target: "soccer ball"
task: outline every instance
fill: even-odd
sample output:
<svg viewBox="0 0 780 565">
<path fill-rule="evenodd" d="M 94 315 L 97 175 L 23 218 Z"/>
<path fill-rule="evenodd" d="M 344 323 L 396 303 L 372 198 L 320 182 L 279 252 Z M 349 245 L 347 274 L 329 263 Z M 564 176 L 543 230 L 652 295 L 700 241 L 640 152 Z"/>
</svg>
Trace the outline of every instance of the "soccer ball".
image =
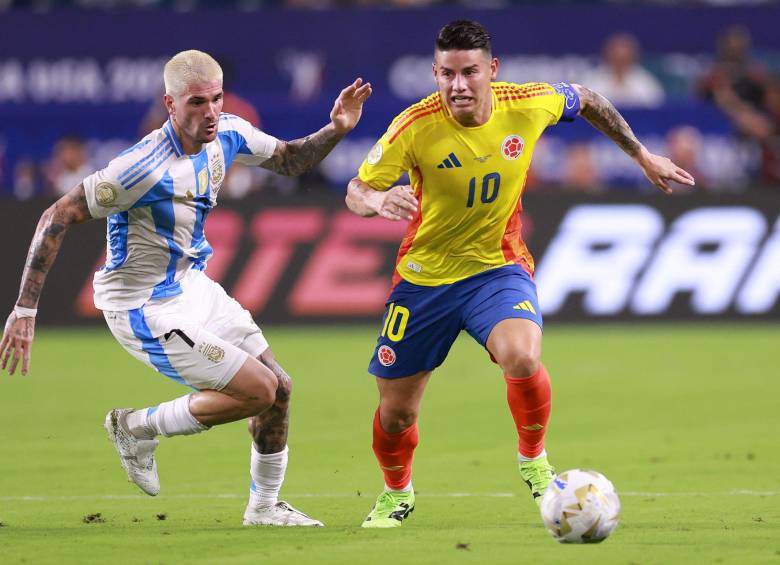
<svg viewBox="0 0 780 565">
<path fill-rule="evenodd" d="M 612 483 L 604 475 L 592 470 L 574 469 L 559 474 L 547 488 L 540 505 L 542 519 L 547 530 L 560 543 L 597 543 L 606 539 L 618 524 L 620 501 Z"/>
</svg>

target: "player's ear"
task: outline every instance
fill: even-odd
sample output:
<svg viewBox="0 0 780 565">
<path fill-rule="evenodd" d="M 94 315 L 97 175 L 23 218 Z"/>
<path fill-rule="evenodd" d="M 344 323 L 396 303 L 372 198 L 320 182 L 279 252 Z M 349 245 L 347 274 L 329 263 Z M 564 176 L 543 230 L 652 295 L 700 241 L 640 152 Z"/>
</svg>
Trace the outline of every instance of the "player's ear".
<svg viewBox="0 0 780 565">
<path fill-rule="evenodd" d="M 493 57 L 490 63 L 490 76 L 491 80 L 496 80 L 499 68 L 499 62 L 498 58 Z"/>
<path fill-rule="evenodd" d="M 169 115 L 173 116 L 175 112 L 174 100 L 172 96 L 166 93 L 163 98 L 164 98 L 164 103 Z"/>
</svg>

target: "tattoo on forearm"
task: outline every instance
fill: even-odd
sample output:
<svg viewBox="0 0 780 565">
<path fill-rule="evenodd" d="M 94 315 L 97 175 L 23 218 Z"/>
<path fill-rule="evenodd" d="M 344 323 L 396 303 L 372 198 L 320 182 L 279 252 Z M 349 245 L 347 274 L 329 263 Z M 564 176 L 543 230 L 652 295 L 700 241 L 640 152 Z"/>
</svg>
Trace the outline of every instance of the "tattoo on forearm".
<svg viewBox="0 0 780 565">
<path fill-rule="evenodd" d="M 20 287 L 18 302 L 21 306 L 35 308 L 39 300 L 46 277 L 57 255 L 66 231 L 70 224 L 82 222 L 90 218 L 83 187 L 79 186 L 59 200 L 43 213 L 39 222 L 28 253 Z"/>
<path fill-rule="evenodd" d="M 628 124 L 612 103 L 601 95 L 585 87 L 579 86 L 582 105 L 581 114 L 588 122 L 615 142 L 624 152 L 633 157 L 640 151 L 641 145 Z"/>
<path fill-rule="evenodd" d="M 262 164 L 263 167 L 286 176 L 296 176 L 312 170 L 337 144 L 343 136 L 335 132 L 333 128 L 329 125 L 315 133 L 300 139 L 287 142 L 280 141 L 273 156 Z"/>
</svg>

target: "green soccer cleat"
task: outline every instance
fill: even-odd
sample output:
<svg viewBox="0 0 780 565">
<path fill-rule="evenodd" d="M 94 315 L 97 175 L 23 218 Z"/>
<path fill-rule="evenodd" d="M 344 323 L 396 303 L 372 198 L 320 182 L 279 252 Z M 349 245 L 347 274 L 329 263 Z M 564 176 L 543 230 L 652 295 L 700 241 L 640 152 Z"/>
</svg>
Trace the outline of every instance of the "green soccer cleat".
<svg viewBox="0 0 780 565">
<path fill-rule="evenodd" d="M 415 496 L 413 490 L 407 492 L 397 491 L 385 491 L 380 495 L 371 511 L 362 524 L 362 528 L 387 528 L 400 527 L 404 521 L 415 508 Z"/>
<path fill-rule="evenodd" d="M 553 467 L 548 461 L 546 456 L 532 461 L 522 461 L 518 464 L 521 477 L 529 487 L 537 505 L 541 505 L 541 498 L 544 494 L 548 486 L 554 479 L 556 475 Z"/>
</svg>

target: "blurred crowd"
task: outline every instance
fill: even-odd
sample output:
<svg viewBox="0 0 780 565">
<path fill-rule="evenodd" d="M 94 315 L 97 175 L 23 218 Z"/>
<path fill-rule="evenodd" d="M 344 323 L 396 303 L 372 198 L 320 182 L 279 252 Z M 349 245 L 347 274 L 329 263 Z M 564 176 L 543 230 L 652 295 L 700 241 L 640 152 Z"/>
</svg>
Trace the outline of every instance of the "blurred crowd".
<svg viewBox="0 0 780 565">
<path fill-rule="evenodd" d="M 268 7 L 278 7 L 298 9 L 322 9 L 368 7 L 406 8 L 459 5 L 464 7 L 482 9 L 498 9 L 515 5 L 554 4 L 571 4 L 573 0 L 334 0 L 0 0 L 0 9 L 22 9 L 45 10 L 64 8 L 93 9 L 114 9 L 118 8 L 137 9 L 171 9 L 183 11 L 206 8 L 234 8 L 246 10 L 253 10 Z M 720 6 L 729 5 L 747 5 L 770 4 L 777 0 L 643 0 L 639 3 L 635 0 L 579 0 L 579 2 L 620 4 L 637 3 L 662 5 L 671 3 L 700 5 L 707 4 Z"/>
<path fill-rule="evenodd" d="M 752 56 L 750 31 L 740 26 L 733 26 L 724 30 L 719 37 L 712 66 L 695 81 L 692 96 L 706 104 L 714 105 L 730 123 L 734 133 L 736 144 L 744 149 L 744 154 L 755 156 L 745 178 L 736 183 L 731 178 L 727 184 L 721 184 L 717 164 L 712 160 L 720 158 L 714 150 L 708 158 L 705 136 L 695 127 L 683 123 L 666 132 L 657 149 L 695 176 L 699 190 L 732 190 L 750 187 L 780 189 L 780 76 L 771 74 L 767 66 Z M 663 85 L 641 64 L 639 44 L 631 34 L 617 33 L 604 43 L 602 64 L 584 83 L 590 88 L 604 95 L 619 108 L 663 108 L 665 96 Z M 610 190 L 601 175 L 603 169 L 592 143 L 574 143 L 567 147 L 563 170 L 555 183 L 566 189 L 588 191 Z M 529 179 L 530 187 L 549 185 L 536 179 Z"/>
<path fill-rule="evenodd" d="M 754 56 L 749 30 L 734 25 L 724 30 L 718 39 L 711 65 L 694 83 L 688 98 L 718 109 L 723 120 L 729 123 L 734 137 L 732 145 L 742 148 L 749 158 L 744 178 L 736 179 L 722 173 L 729 165 L 720 149 L 695 127 L 682 122 L 652 141 L 651 149 L 665 154 L 696 177 L 699 189 L 718 191 L 758 187 L 780 188 L 780 78 Z M 605 139 L 603 145 L 590 142 L 576 142 L 554 147 L 543 136 L 528 181 L 529 190 L 541 188 L 593 192 L 615 189 L 648 189 L 649 185 L 640 178 L 606 181 L 604 172 L 615 160 L 616 149 Z M 601 62 L 582 82 L 590 88 L 604 95 L 620 109 L 643 109 L 663 111 L 668 94 L 661 80 L 643 64 L 640 43 L 629 33 L 615 33 L 606 39 L 602 47 Z M 14 170 L 5 172 L 5 184 L 10 180 L 16 197 L 23 199 L 37 194 L 58 195 L 68 190 L 101 163 L 91 162 L 91 152 L 86 140 L 69 134 L 54 145 L 50 156 L 44 163 L 23 159 L 15 163 Z M 315 176 L 301 180 L 284 178 L 263 170 L 236 167 L 226 181 L 222 195 L 226 197 L 238 197 L 257 190 L 292 192 L 300 186 L 327 185 L 325 179 Z M 259 127 L 261 123 L 261 111 L 236 93 L 226 92 L 224 111 L 240 115 Z M 139 136 L 158 127 L 167 117 L 160 96 L 139 126 Z M 107 1 L 80 0 L 78 4 L 111 4 Z M 311 5 L 311 1 L 295 0 L 286 3 Z M 3 167 L 0 144 L 0 173 Z M 566 155 L 561 169 L 561 154 Z"/>
</svg>

